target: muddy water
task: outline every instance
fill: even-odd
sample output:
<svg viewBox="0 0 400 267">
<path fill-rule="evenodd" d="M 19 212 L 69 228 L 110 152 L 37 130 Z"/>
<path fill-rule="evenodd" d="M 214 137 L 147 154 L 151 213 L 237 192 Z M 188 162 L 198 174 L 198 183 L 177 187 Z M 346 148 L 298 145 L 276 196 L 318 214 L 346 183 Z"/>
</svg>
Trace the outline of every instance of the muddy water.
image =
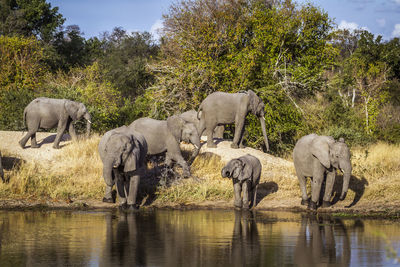
<svg viewBox="0 0 400 267">
<path fill-rule="evenodd" d="M 396 257 L 400 257 L 400 223 L 382 220 L 340 219 L 328 216 L 314 216 L 298 213 L 267 212 L 213 211 L 206 210 L 188 211 L 159 210 L 127 214 L 116 212 L 49 211 L 45 212 L 20 212 L 0 211 L 0 266 L 292 266 L 397 266 Z"/>
</svg>

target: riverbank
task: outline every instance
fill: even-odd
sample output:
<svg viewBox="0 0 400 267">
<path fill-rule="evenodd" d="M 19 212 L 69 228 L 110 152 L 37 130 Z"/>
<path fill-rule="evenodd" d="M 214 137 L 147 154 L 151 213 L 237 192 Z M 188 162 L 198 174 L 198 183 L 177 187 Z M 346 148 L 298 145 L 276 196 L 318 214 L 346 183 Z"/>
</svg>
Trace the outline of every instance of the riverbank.
<svg viewBox="0 0 400 267">
<path fill-rule="evenodd" d="M 37 141 L 43 145 L 38 149 L 27 148 L 23 149 L 18 146 L 18 140 L 24 135 L 20 132 L 12 132 L 0 131 L 0 150 L 4 157 L 3 162 L 6 178 L 10 182 L 0 185 L 0 209 L 32 209 L 36 208 L 65 209 L 116 209 L 118 204 L 101 203 L 104 190 L 104 182 L 102 176 L 102 165 L 96 148 L 101 137 L 94 135 L 90 139 L 71 142 L 66 134 L 60 150 L 51 149 L 55 133 L 38 133 Z M 229 141 L 220 141 L 217 148 L 208 148 L 204 144 L 199 155 L 192 164 L 192 177 L 185 179 L 176 177 L 181 171 L 180 167 L 172 171 L 164 168 L 161 164 L 157 169 L 152 163 L 148 163 L 148 174 L 141 180 L 139 199 L 143 208 L 165 208 L 188 209 L 196 208 L 217 209 L 229 209 L 233 207 L 233 189 L 231 180 L 221 178 L 220 171 L 225 163 L 231 159 L 249 153 L 259 158 L 263 166 L 262 175 L 258 192 L 256 210 L 273 210 L 306 211 L 300 204 L 300 191 L 292 162 L 249 148 L 232 150 Z M 344 201 L 337 201 L 341 188 L 342 176 L 338 175 L 334 190 L 333 207 L 321 209 L 317 212 L 327 212 L 339 214 L 360 215 L 376 214 L 399 218 L 400 210 L 400 166 L 398 162 L 400 155 L 399 146 L 380 143 L 367 147 L 351 149 L 352 155 L 353 173 L 348 194 Z M 190 155 L 191 145 L 182 145 L 186 158 Z"/>
</svg>

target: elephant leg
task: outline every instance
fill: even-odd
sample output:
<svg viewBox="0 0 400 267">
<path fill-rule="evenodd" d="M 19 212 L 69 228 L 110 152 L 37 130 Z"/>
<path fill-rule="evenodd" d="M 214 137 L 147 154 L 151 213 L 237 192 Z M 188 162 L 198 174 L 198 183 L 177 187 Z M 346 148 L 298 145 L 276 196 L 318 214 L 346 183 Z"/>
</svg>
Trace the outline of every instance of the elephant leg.
<svg viewBox="0 0 400 267">
<path fill-rule="evenodd" d="M 250 192 L 251 192 L 250 197 L 251 202 L 249 208 L 251 208 L 255 207 L 257 203 L 256 204 L 257 200 L 257 193 L 258 185 L 254 186 Z"/>
<path fill-rule="evenodd" d="M 214 131 L 214 137 L 219 139 L 223 139 L 223 135 L 225 127 L 223 126 L 225 125 L 220 125 L 216 127 Z"/>
<path fill-rule="evenodd" d="M 191 176 L 190 168 L 186 161 L 182 158 L 177 161 L 178 165 L 180 165 L 181 166 L 183 170 L 183 174 L 184 178 L 187 178 Z"/>
<path fill-rule="evenodd" d="M 136 209 L 140 206 L 136 204 L 136 201 L 138 188 L 140 181 L 140 175 L 136 174 L 132 176 L 131 176 L 129 180 L 129 193 L 127 199 L 127 203 L 130 209 L 131 208 Z"/>
<path fill-rule="evenodd" d="M 320 195 L 321 186 L 323 181 L 325 169 L 322 165 L 318 160 L 315 160 L 313 164 L 313 176 L 311 188 L 312 193 L 311 196 L 311 201 L 309 207 L 314 210 L 316 210 Z"/>
<path fill-rule="evenodd" d="M 240 139 L 239 148 L 245 148 L 244 144 L 243 143 L 244 139 L 245 127 L 243 127 L 242 132 L 240 136 Z"/>
<path fill-rule="evenodd" d="M 76 140 L 77 138 L 76 132 L 72 121 L 70 121 L 68 126 L 69 130 L 69 133 L 72 139 L 72 140 Z"/>
<path fill-rule="evenodd" d="M 233 141 L 231 145 L 231 147 L 236 149 L 237 148 L 239 147 L 239 143 L 241 139 L 242 132 L 244 127 L 244 122 L 245 116 L 242 117 L 244 118 L 239 117 L 239 115 L 238 114 L 235 120 L 235 131 Z"/>
<path fill-rule="evenodd" d="M 237 182 L 233 184 L 234 190 L 234 206 L 240 208 L 242 208 L 242 202 L 241 193 L 242 187 L 240 183 L 238 182 Z"/>
<path fill-rule="evenodd" d="M 39 148 L 39 145 L 37 143 L 36 136 L 36 132 L 32 134 L 31 139 L 31 148 Z"/>
<path fill-rule="evenodd" d="M 122 174 L 121 175 L 117 169 L 115 172 L 114 170 L 115 177 L 115 181 L 118 195 L 119 199 L 119 205 L 121 206 L 126 205 L 127 200 L 126 198 L 127 194 L 125 186 L 125 180 Z"/>
<path fill-rule="evenodd" d="M 164 162 L 166 166 L 171 167 L 172 167 L 172 160 L 168 152 L 166 154 L 165 161 L 166 162 Z"/>
<path fill-rule="evenodd" d="M 59 145 L 60 142 L 63 134 L 66 129 L 66 121 L 62 120 L 60 120 L 58 124 L 57 134 L 55 140 L 53 144 L 53 148 L 58 149 L 60 148 Z"/>
<path fill-rule="evenodd" d="M 306 187 L 306 177 L 300 174 L 296 171 L 299 183 L 300 189 L 302 194 L 302 198 L 301 205 L 308 205 L 310 200 L 308 197 Z"/>
<path fill-rule="evenodd" d="M 243 182 L 242 185 L 243 198 L 242 207 L 244 209 L 249 209 L 249 203 L 250 205 L 249 198 L 249 190 L 250 192 L 249 180 L 248 182 L 247 180 Z"/>
<path fill-rule="evenodd" d="M 336 176 L 336 171 L 334 168 L 334 170 L 327 173 L 326 180 L 325 190 L 323 199 L 323 203 L 322 205 L 323 207 L 327 207 L 331 206 L 331 204 L 330 202 L 333 188 Z"/>
<path fill-rule="evenodd" d="M 213 140 L 213 133 L 216 125 L 207 125 L 206 131 L 207 139 L 207 147 L 214 148 L 216 148 L 217 147 Z"/>
<path fill-rule="evenodd" d="M 20 146 L 23 148 L 24 148 L 26 144 L 30 137 L 31 139 L 31 146 L 32 148 L 36 148 L 38 147 L 36 141 L 36 132 L 38 129 L 38 127 L 34 129 L 29 129 L 28 127 L 28 131 L 27 133 L 19 142 Z"/>
</svg>

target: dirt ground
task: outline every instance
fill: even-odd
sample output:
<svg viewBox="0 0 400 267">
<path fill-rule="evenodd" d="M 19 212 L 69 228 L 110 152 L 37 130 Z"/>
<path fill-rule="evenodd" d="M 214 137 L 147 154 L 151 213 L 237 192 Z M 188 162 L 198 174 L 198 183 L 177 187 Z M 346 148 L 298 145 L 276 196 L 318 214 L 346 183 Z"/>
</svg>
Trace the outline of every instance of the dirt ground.
<svg viewBox="0 0 400 267">
<path fill-rule="evenodd" d="M 261 210 L 273 210 L 306 211 L 305 207 L 300 205 L 300 194 L 284 196 L 280 195 L 274 197 L 274 190 L 270 185 L 272 184 L 281 186 L 280 191 L 285 191 L 282 185 L 289 183 L 293 185 L 297 184 L 293 163 L 287 160 L 273 156 L 251 148 L 235 149 L 230 148 L 231 142 L 220 140 L 217 148 L 209 148 L 205 145 L 202 146 L 200 153 L 204 155 L 210 153 L 218 155 L 224 163 L 232 159 L 249 153 L 259 158 L 263 166 L 262 179 L 271 181 L 269 187 L 261 188 L 261 192 L 264 190 L 271 191 L 266 193 L 272 196 L 264 199 L 258 203 L 256 209 Z M 37 132 L 37 141 L 41 148 L 35 149 L 30 148 L 30 141 L 28 141 L 26 148 L 22 149 L 18 143 L 25 133 L 9 131 L 0 131 L 0 152 L 5 152 L 18 160 L 39 162 L 44 168 L 50 168 L 55 157 L 62 151 L 62 147 L 68 146 L 71 141 L 67 134 L 64 135 L 61 144 L 61 149 L 53 149 L 52 146 L 56 133 Z M 34 208 L 67 209 L 113 209 L 117 208 L 117 204 L 110 204 L 104 203 L 99 200 L 90 199 L 73 201 L 74 202 L 65 201 L 25 199 L 24 200 L 8 199 L 0 199 L 0 209 L 30 209 Z M 394 218 L 400 218 L 400 203 L 382 203 L 378 200 L 373 203 L 366 201 L 360 201 L 354 206 L 348 207 L 352 200 L 348 200 L 340 202 L 329 208 L 320 208 L 317 212 L 325 212 L 361 216 L 383 216 Z M 200 203 L 186 203 L 185 205 L 173 204 L 161 207 L 153 206 L 143 208 L 163 208 L 186 209 L 200 208 L 209 209 L 233 209 L 233 200 L 231 201 L 207 201 Z M 182 144 L 182 148 L 184 149 L 191 145 Z"/>
</svg>

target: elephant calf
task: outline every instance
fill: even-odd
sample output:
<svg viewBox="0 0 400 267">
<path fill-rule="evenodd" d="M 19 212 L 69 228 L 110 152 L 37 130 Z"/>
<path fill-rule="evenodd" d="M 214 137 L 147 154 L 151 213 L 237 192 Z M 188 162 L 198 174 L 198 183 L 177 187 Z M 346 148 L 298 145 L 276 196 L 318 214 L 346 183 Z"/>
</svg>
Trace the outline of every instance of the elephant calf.
<svg viewBox="0 0 400 267">
<path fill-rule="evenodd" d="M 132 130 L 125 126 L 124 126 L 108 131 L 101 139 L 98 148 L 101 159 L 103 163 L 103 175 L 106 185 L 105 197 L 103 198 L 103 202 L 114 202 L 112 195 L 112 187 L 116 181 L 117 191 L 119 198 L 121 208 L 132 210 L 138 209 L 138 205 L 136 203 L 137 192 L 140 180 L 140 176 L 144 173 L 146 166 L 145 161 L 147 150 L 147 144 L 145 138 L 139 133 Z"/>
<path fill-rule="evenodd" d="M 2 161 L 1 152 L 0 153 L 0 176 L 3 182 L 5 182 L 4 173 L 2 165 Z"/>
<path fill-rule="evenodd" d="M 221 173 L 222 177 L 227 177 L 232 178 L 234 190 L 234 206 L 239 208 L 248 209 L 255 206 L 256 200 L 257 189 L 260 179 L 261 174 L 262 166 L 259 160 L 255 157 L 249 154 L 235 159 L 228 162 L 222 170 Z M 241 195 L 243 191 L 243 198 Z"/>
<path fill-rule="evenodd" d="M 84 104 L 66 99 L 56 99 L 41 97 L 35 99 L 27 105 L 27 106 L 24 110 L 23 118 L 28 130 L 27 134 L 18 142 L 23 149 L 27 141 L 31 137 L 31 148 L 38 148 L 36 140 L 36 133 L 39 128 L 49 129 L 57 127 L 57 134 L 52 148 L 58 149 L 60 141 L 65 130 L 68 128 L 70 134 L 73 139 L 76 139 L 75 129 L 73 125 L 74 121 L 84 118 L 87 122 L 87 136 L 89 136 L 91 127 L 91 117 Z"/>
<path fill-rule="evenodd" d="M 315 134 L 310 134 L 299 139 L 294 148 L 293 153 L 293 158 L 295 167 L 299 182 L 302 195 L 301 205 L 307 205 L 310 210 L 316 210 L 318 205 L 322 184 L 326 175 L 326 182 L 322 206 L 327 208 L 331 205 L 330 201 L 333 188 L 335 181 L 337 168 L 344 172 L 343 181 L 343 185 L 340 200 L 344 200 L 346 196 L 349 184 L 352 169 L 350 157 L 350 151 L 342 137 L 337 142 L 331 136 L 319 136 Z M 306 187 L 306 177 L 312 177 L 311 192 L 311 201 L 308 197 Z"/>
</svg>

